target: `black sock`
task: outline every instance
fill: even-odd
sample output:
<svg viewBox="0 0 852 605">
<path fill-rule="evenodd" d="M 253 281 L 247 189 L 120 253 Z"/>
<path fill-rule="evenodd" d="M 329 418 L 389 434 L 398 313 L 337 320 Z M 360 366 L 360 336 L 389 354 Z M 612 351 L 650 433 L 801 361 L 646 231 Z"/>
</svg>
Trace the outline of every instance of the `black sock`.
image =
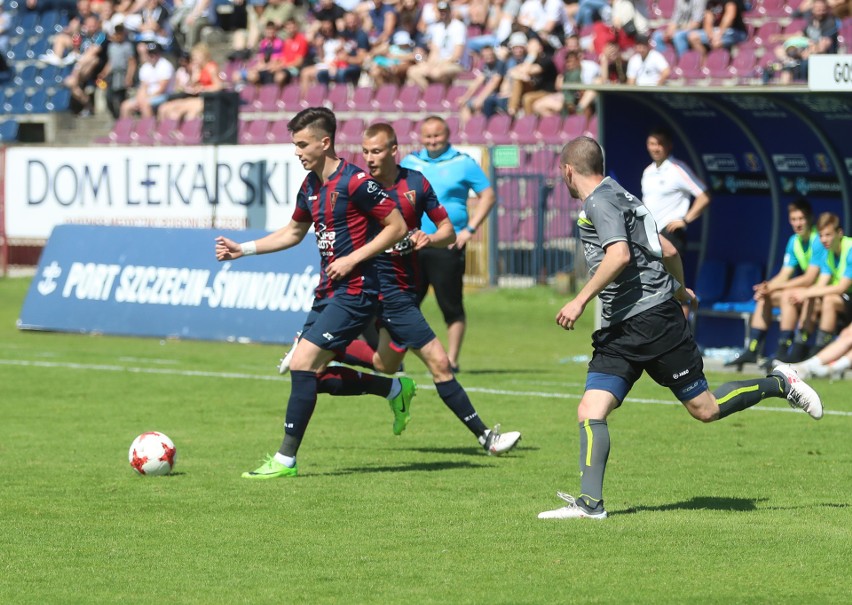
<svg viewBox="0 0 852 605">
<path fill-rule="evenodd" d="M 482 422 L 472 404 L 466 392 L 456 379 L 454 378 L 448 381 L 440 383 L 435 383 L 436 389 L 441 399 L 465 425 L 474 435 L 479 436 L 483 435 L 487 429 L 486 425 Z"/>
<path fill-rule="evenodd" d="M 766 330 L 755 328 L 750 328 L 749 341 L 747 349 L 749 352 L 758 353 L 758 354 L 762 353 L 767 334 Z"/>
<path fill-rule="evenodd" d="M 785 355 L 793 342 L 794 330 L 784 330 L 779 333 L 778 349 L 775 354 L 775 357 L 781 357 Z"/>
<path fill-rule="evenodd" d="M 384 397 L 389 395 L 393 379 L 386 377 L 358 371 L 348 367 L 330 367 L 319 375 L 318 392 L 330 394 L 336 396 L 354 396 L 369 394 Z"/>
<path fill-rule="evenodd" d="M 581 479 L 581 493 L 577 501 L 590 511 L 603 507 L 602 490 L 605 470 L 610 449 L 610 438 L 607 424 L 605 420 L 588 420 L 579 423 L 580 437 L 580 455 L 579 464 Z"/>
<path fill-rule="evenodd" d="M 292 386 L 285 417 L 285 437 L 279 450 L 282 455 L 295 457 L 313 412 L 316 406 L 317 396 L 317 387 L 318 379 L 316 373 L 308 371 L 291 371 Z"/>
<path fill-rule="evenodd" d="M 834 337 L 833 333 L 824 331 L 820 329 L 816 333 L 813 340 L 813 345 L 814 349 L 818 351 L 825 347 L 833 341 Z"/>
<path fill-rule="evenodd" d="M 720 410 L 719 420 L 723 418 L 746 409 L 769 397 L 786 397 L 785 390 L 786 386 L 783 380 L 777 376 L 769 376 L 764 378 L 730 382 L 722 385 L 713 392 Z"/>
</svg>

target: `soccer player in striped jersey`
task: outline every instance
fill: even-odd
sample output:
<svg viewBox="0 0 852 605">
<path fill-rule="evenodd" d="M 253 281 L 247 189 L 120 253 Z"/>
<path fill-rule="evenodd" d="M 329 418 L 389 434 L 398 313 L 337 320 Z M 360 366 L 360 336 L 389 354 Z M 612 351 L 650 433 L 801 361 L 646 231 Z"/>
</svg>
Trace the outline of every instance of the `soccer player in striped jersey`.
<svg viewBox="0 0 852 605">
<path fill-rule="evenodd" d="M 379 283 L 374 257 L 399 242 L 407 233 L 405 221 L 394 203 L 379 184 L 362 170 L 338 158 L 334 148 L 336 118 L 330 110 L 323 108 L 308 108 L 298 113 L 288 124 L 300 163 L 309 171 L 299 191 L 292 219 L 288 225 L 258 240 L 239 244 L 221 236 L 217 238 L 216 253 L 218 261 L 231 260 L 253 254 L 274 252 L 292 247 L 301 242 L 313 225 L 321 258 L 321 278 L 315 292 L 315 299 L 290 363 L 292 385 L 286 413 L 284 439 L 278 452 L 257 469 L 242 474 L 247 479 L 267 479 L 297 475 L 296 455 L 316 404 L 320 373 L 334 357 L 336 350 L 344 348 L 359 335 L 377 312 Z"/>
</svg>

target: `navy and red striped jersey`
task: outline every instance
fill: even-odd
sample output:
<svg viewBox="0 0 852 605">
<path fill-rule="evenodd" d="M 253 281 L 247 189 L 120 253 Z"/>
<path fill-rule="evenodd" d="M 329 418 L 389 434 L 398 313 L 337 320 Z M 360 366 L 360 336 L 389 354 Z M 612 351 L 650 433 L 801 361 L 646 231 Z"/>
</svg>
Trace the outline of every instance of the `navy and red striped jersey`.
<svg viewBox="0 0 852 605">
<path fill-rule="evenodd" d="M 420 228 L 424 212 L 436 225 L 448 217 L 446 210 L 439 202 L 433 188 L 423 174 L 414 170 L 398 167 L 399 172 L 394 185 L 385 188 L 385 192 L 396 204 L 403 216 L 409 231 L 405 238 L 389 250 L 379 256 L 379 269 L 380 293 L 382 298 L 387 298 L 398 292 L 416 292 L 420 277 L 420 271 L 416 253 L 410 238 L 412 232 Z"/>
<path fill-rule="evenodd" d="M 337 282 L 330 279 L 326 272 L 327 266 L 336 259 L 349 255 L 372 239 L 381 229 L 380 221 L 388 216 L 396 206 L 378 183 L 363 170 L 342 159 L 337 169 L 323 184 L 313 171 L 307 175 L 297 196 L 293 219 L 298 222 L 313 222 L 321 259 L 321 277 L 315 292 L 317 298 L 331 297 L 336 292 L 377 294 L 379 286 L 375 258 L 362 262 L 345 278 Z"/>
</svg>

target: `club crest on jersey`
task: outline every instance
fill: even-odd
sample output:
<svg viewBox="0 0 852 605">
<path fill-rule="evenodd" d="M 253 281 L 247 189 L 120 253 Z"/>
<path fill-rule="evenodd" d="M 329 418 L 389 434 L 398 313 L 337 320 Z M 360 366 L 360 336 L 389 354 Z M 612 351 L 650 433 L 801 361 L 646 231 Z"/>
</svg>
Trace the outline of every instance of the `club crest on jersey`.
<svg viewBox="0 0 852 605">
<path fill-rule="evenodd" d="M 334 191 L 330 193 L 330 201 L 331 209 L 334 210 L 339 194 L 339 192 L 335 191 Z"/>
<path fill-rule="evenodd" d="M 414 190 L 410 190 L 403 193 L 404 196 L 412 206 L 416 206 L 416 193 Z"/>
<path fill-rule="evenodd" d="M 372 194 L 377 192 L 379 188 L 379 186 L 377 182 L 372 180 L 368 182 L 367 189 L 368 193 Z"/>
</svg>

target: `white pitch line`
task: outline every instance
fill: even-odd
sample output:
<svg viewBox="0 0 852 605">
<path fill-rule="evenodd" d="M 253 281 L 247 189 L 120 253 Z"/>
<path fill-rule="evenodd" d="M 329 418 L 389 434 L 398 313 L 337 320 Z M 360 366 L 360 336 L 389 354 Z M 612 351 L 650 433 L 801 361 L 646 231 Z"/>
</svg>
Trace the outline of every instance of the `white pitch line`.
<svg viewBox="0 0 852 605">
<path fill-rule="evenodd" d="M 0 365 L 31 367 L 60 368 L 90 371 L 125 372 L 143 374 L 150 374 L 247 380 L 281 381 L 288 380 L 278 375 L 267 375 L 158 368 L 131 367 L 116 365 L 94 364 L 84 364 L 69 362 L 58 362 L 0 359 Z M 581 393 L 551 393 L 535 391 L 513 391 L 480 387 L 464 387 L 469 392 L 511 397 L 525 397 L 579 400 Z M 682 405 L 677 401 L 629 397 L 626 402 L 659 405 Z M 752 410 L 769 412 L 800 413 L 799 411 L 788 407 L 754 406 Z M 852 417 L 852 412 L 836 410 L 825 410 L 824 415 Z M 434 390 L 434 386 L 430 384 L 422 385 L 418 384 L 419 389 Z"/>
</svg>

